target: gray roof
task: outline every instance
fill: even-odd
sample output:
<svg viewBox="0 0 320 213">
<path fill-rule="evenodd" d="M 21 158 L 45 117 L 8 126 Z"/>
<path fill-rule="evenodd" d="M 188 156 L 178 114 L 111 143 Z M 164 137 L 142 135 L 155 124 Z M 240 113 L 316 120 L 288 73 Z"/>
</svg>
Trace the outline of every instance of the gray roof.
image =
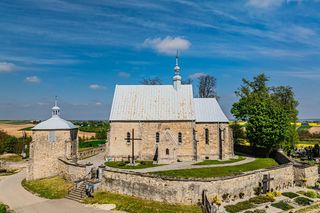
<svg viewBox="0 0 320 213">
<path fill-rule="evenodd" d="M 168 120 L 195 120 L 193 108 L 193 93 L 191 85 L 181 85 L 180 89 L 176 89 L 171 85 L 116 85 L 109 121 L 145 121 Z"/>
<path fill-rule="evenodd" d="M 183 121 L 210 122 L 228 122 L 227 118 L 221 109 L 216 99 L 214 98 L 193 98 L 193 94 L 192 85 L 181 85 L 180 89 L 176 89 L 171 85 L 116 85 L 110 116 L 109 120 L 112 121 Z"/>
<path fill-rule="evenodd" d="M 63 119 L 58 116 L 52 116 L 51 118 L 38 124 L 34 127 L 33 126 L 32 130 L 62 130 L 73 129 L 77 128 L 75 125 L 70 122 Z"/>
<path fill-rule="evenodd" d="M 228 118 L 226 117 L 221 108 L 219 104 L 215 98 L 194 98 L 194 102 L 195 112 L 196 122 L 229 122 Z"/>
</svg>

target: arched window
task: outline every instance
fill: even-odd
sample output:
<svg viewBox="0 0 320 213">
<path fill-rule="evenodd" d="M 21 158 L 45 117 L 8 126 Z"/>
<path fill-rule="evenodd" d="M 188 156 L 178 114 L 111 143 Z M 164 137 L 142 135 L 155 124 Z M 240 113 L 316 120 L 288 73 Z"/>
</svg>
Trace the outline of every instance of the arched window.
<svg viewBox="0 0 320 213">
<path fill-rule="evenodd" d="M 166 151 L 166 155 L 169 155 L 169 149 L 167 147 Z"/>
<path fill-rule="evenodd" d="M 156 132 L 156 143 L 159 143 L 160 141 L 160 133 L 158 132 Z"/>
<path fill-rule="evenodd" d="M 205 132 L 205 143 L 208 144 L 209 144 L 209 131 L 206 127 Z"/>
<path fill-rule="evenodd" d="M 127 138 L 126 139 L 127 143 L 130 143 L 131 136 L 130 132 L 127 132 Z"/>
<path fill-rule="evenodd" d="M 182 143 L 182 133 L 180 131 L 178 134 L 178 142 L 181 143 Z"/>
</svg>

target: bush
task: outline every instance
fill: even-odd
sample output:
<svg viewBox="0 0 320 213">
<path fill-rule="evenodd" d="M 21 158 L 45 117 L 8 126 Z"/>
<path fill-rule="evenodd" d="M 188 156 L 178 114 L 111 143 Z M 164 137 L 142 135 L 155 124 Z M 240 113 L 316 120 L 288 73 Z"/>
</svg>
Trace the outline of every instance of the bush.
<svg viewBox="0 0 320 213">
<path fill-rule="evenodd" d="M 294 199 L 295 202 L 300 205 L 305 206 L 309 205 L 314 202 L 310 199 L 303 197 L 298 197 Z"/>
<path fill-rule="evenodd" d="M 250 197 L 249 202 L 256 204 L 260 204 L 269 202 L 273 202 L 274 200 L 274 198 L 267 196 L 257 196 L 252 198 L 251 199 Z"/>
<path fill-rule="evenodd" d="M 283 192 L 282 195 L 290 198 L 294 198 L 300 196 L 298 194 L 291 192 Z"/>
<path fill-rule="evenodd" d="M 5 204 L 1 203 L 0 204 L 0 213 L 6 213 L 7 211 L 7 206 Z"/>
<path fill-rule="evenodd" d="M 224 207 L 227 212 L 231 213 L 235 213 L 248 209 L 255 207 L 256 206 L 248 201 L 244 201 L 242 202 L 238 202 L 237 204 L 231 205 L 227 205 Z"/>
<path fill-rule="evenodd" d="M 271 206 L 272 206 L 276 208 L 278 208 L 285 211 L 288 210 L 293 209 L 294 207 L 283 201 L 279 201 L 281 202 L 271 204 Z"/>
<path fill-rule="evenodd" d="M 308 191 L 304 193 L 304 195 L 310 198 L 317 198 L 318 197 L 318 193 L 317 193 L 314 191 Z"/>
</svg>

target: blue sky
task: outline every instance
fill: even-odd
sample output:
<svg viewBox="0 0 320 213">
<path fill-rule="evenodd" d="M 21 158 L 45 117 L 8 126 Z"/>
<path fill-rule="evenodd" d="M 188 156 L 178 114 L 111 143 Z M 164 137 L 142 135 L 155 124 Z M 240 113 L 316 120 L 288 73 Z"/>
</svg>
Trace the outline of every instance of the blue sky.
<svg viewBox="0 0 320 213">
<path fill-rule="evenodd" d="M 217 78 L 217 89 L 223 109 L 230 118 L 230 108 L 237 99 L 233 92 L 240 86 L 242 78 L 250 78 L 263 72 L 270 77 L 271 85 L 292 85 L 299 101 L 299 118 L 320 118 L 320 97 L 319 93 L 320 79 L 320 0 L 237 0 L 231 1 L 221 0 L 211 1 L 163 0 L 159 1 L 129 0 L 82 1 L 70 0 L 1 0 L 0 8 L 0 119 L 44 119 L 50 116 L 50 109 L 54 101 L 54 96 L 58 95 L 64 119 L 106 119 L 109 114 L 115 84 L 137 84 L 142 78 L 159 76 L 164 83 L 170 83 L 173 75 L 174 57 L 176 49 L 180 49 L 181 53 L 180 65 L 183 79 L 209 73 Z"/>
</svg>

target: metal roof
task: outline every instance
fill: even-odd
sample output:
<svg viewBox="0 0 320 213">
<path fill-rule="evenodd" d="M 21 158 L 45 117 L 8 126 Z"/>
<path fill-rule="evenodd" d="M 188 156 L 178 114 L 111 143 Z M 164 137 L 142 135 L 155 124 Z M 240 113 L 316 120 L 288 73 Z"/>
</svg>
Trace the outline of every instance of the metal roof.
<svg viewBox="0 0 320 213">
<path fill-rule="evenodd" d="M 193 102 L 193 96 L 192 85 L 181 85 L 180 89 L 176 89 L 171 85 L 116 85 L 109 121 L 145 121 L 168 120 L 174 121 L 177 120 L 195 120 Z"/>
<path fill-rule="evenodd" d="M 49 119 L 40 123 L 31 129 L 34 130 L 58 130 L 73 129 L 77 128 L 75 125 L 70 122 L 63 119 L 58 116 L 54 115 L 56 116 L 53 116 Z"/>
<path fill-rule="evenodd" d="M 219 104 L 215 98 L 194 98 L 194 102 L 195 112 L 196 122 L 229 122 L 228 118 L 226 116 L 222 110 Z"/>
</svg>

